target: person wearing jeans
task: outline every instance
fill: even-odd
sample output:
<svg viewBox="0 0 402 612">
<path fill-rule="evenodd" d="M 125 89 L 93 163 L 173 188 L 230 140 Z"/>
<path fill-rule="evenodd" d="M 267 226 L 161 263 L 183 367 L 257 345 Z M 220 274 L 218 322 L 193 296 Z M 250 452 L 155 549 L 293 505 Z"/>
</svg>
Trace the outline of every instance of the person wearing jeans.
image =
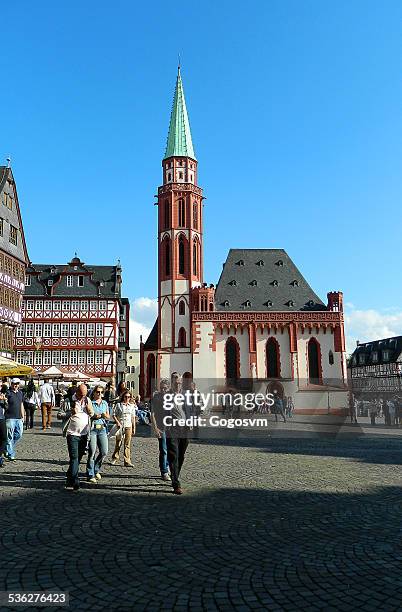
<svg viewBox="0 0 402 612">
<path fill-rule="evenodd" d="M 92 418 L 90 438 L 87 462 L 87 481 L 96 484 L 101 478 L 100 470 L 102 466 L 103 461 L 107 454 L 108 450 L 107 421 L 109 418 L 109 409 L 108 404 L 103 398 L 104 391 L 102 386 L 98 386 L 94 389 L 92 404 L 94 411 L 94 415 Z M 97 448 L 99 452 L 95 460 Z"/>
<path fill-rule="evenodd" d="M 23 395 L 19 388 L 20 382 L 19 378 L 13 378 L 11 382 L 11 389 L 6 393 L 7 405 L 5 409 L 5 414 L 7 434 L 6 457 L 11 461 L 15 461 L 15 444 L 21 439 L 23 432 L 23 426 L 25 415 L 23 403 Z"/>
<path fill-rule="evenodd" d="M 164 395 L 168 392 L 169 386 L 169 381 L 162 379 L 160 383 L 159 391 L 155 392 L 151 401 L 151 422 L 155 433 L 158 439 L 159 451 L 159 466 L 162 480 L 166 481 L 170 481 L 169 468 L 167 452 L 167 446 L 165 428 L 163 421 L 163 419 L 166 414 L 164 407 Z"/>
<path fill-rule="evenodd" d="M 5 392 L 7 389 L 1 389 L 0 396 L 0 469 L 4 464 L 4 455 L 6 451 L 7 437 L 7 430 L 5 417 L 6 399 Z"/>
<path fill-rule="evenodd" d="M 80 384 L 72 398 L 71 407 L 71 415 L 66 434 L 69 457 L 69 465 L 66 476 L 66 483 L 65 488 L 69 490 L 73 488 L 74 492 L 79 490 L 79 464 L 86 450 L 88 436 L 90 424 L 90 419 L 94 413 L 91 400 L 87 396 L 87 388 L 85 384 Z"/>
</svg>

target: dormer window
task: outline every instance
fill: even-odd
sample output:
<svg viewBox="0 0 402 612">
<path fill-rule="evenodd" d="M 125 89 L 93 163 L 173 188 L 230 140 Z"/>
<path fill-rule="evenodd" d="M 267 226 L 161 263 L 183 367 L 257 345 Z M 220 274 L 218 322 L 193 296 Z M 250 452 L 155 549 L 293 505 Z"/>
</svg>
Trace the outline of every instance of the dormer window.
<svg viewBox="0 0 402 612">
<path fill-rule="evenodd" d="M 278 266 L 283 266 L 283 259 L 282 261 L 281 259 L 277 261 L 276 264 Z"/>
<path fill-rule="evenodd" d="M 365 363 L 365 354 L 363 353 L 361 354 L 359 354 L 359 365 L 364 365 Z"/>
<path fill-rule="evenodd" d="M 293 300 L 289 300 L 287 303 L 288 308 L 289 307 L 293 307 L 295 306 L 295 302 Z"/>
<path fill-rule="evenodd" d="M 251 302 L 250 300 L 246 300 L 242 305 L 246 308 L 250 308 L 251 306 Z"/>
<path fill-rule="evenodd" d="M 373 364 L 374 363 L 378 363 L 378 353 L 377 351 L 373 351 L 371 356 Z"/>
<path fill-rule="evenodd" d="M 312 300 L 309 300 L 307 304 L 308 304 L 309 307 L 313 307 L 315 304 L 316 303 Z"/>
<path fill-rule="evenodd" d="M 256 265 L 260 266 L 264 266 L 264 261 L 262 260 L 260 260 L 256 262 Z"/>
<path fill-rule="evenodd" d="M 382 357 L 384 362 L 387 361 L 389 361 L 390 357 L 390 352 L 387 350 L 383 350 L 382 353 Z"/>
<path fill-rule="evenodd" d="M 253 279 L 255 280 L 253 280 L 248 284 L 251 286 L 257 286 L 257 280 Z"/>
<path fill-rule="evenodd" d="M 56 269 L 55 267 L 51 267 L 50 270 L 50 271 L 52 274 L 56 273 Z"/>
<path fill-rule="evenodd" d="M 268 307 L 272 307 L 273 306 L 273 302 L 271 300 L 267 300 L 264 305 Z"/>
<path fill-rule="evenodd" d="M 291 283 L 292 286 L 294 287 L 298 287 L 299 285 L 299 281 L 297 280 L 293 280 Z"/>
<path fill-rule="evenodd" d="M 227 300 L 225 300 L 221 305 L 225 307 L 229 307 L 230 305 L 229 301 Z"/>
<path fill-rule="evenodd" d="M 273 280 L 270 284 L 275 287 L 279 286 L 278 280 Z"/>
<path fill-rule="evenodd" d="M 233 286 L 237 286 L 237 281 L 234 279 L 228 283 L 230 284 L 228 285 Z"/>
<path fill-rule="evenodd" d="M 244 266 L 244 260 L 240 259 L 237 263 L 236 261 L 236 265 L 240 266 Z"/>
</svg>

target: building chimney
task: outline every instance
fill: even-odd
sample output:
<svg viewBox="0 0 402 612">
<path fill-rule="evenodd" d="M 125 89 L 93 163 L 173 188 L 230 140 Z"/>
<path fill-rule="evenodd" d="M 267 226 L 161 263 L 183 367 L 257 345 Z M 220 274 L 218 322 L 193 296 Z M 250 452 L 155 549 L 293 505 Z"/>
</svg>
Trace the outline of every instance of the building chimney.
<svg viewBox="0 0 402 612">
<path fill-rule="evenodd" d="M 360 341 L 358 340 L 356 340 L 356 346 L 359 346 L 360 345 Z"/>
</svg>

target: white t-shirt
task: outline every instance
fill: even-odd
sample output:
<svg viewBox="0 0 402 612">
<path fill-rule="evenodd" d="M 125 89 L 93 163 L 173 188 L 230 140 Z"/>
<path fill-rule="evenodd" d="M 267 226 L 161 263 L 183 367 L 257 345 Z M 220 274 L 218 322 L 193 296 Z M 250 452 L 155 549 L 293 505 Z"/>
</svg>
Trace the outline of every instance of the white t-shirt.
<svg viewBox="0 0 402 612">
<path fill-rule="evenodd" d="M 125 404 L 119 403 L 116 407 L 114 412 L 114 416 L 121 422 L 124 428 L 132 428 L 132 420 L 135 415 L 136 409 L 135 404 Z"/>
<path fill-rule="evenodd" d="M 90 417 L 87 411 L 88 400 L 86 397 L 80 400 L 76 400 L 74 395 L 73 400 L 73 406 L 75 406 L 75 414 L 72 415 L 68 426 L 67 433 L 68 434 L 76 436 L 79 436 L 88 434 L 89 428 Z"/>
</svg>

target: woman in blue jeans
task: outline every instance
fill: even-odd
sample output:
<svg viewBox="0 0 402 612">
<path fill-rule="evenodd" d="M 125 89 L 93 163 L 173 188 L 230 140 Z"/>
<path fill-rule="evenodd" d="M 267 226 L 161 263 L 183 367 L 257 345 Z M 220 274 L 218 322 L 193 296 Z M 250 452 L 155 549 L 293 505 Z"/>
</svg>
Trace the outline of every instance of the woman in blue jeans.
<svg viewBox="0 0 402 612">
<path fill-rule="evenodd" d="M 104 459 L 106 457 L 108 450 L 107 419 L 109 419 L 109 409 L 108 404 L 103 398 L 104 391 L 101 386 L 97 386 L 93 393 L 92 405 L 94 412 L 91 422 L 91 428 L 87 464 L 87 478 L 88 482 L 96 484 L 101 478 L 100 470 Z M 94 458 L 98 448 L 98 453 L 96 459 Z"/>
</svg>

